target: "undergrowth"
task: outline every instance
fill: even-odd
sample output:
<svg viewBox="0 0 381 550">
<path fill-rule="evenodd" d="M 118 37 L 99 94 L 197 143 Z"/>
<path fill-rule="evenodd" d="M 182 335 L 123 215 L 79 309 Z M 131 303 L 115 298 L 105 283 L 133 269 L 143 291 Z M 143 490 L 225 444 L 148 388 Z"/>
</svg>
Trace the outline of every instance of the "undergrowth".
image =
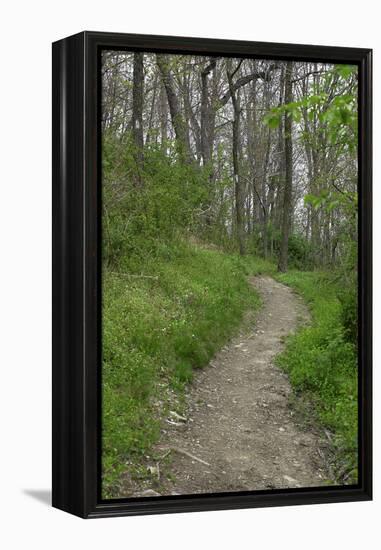
<svg viewBox="0 0 381 550">
<path fill-rule="evenodd" d="M 334 463 L 335 483 L 357 484 L 357 465 L 358 461 L 357 446 L 358 431 L 357 384 L 357 358 L 356 347 L 349 338 L 343 323 L 342 306 L 339 299 L 341 291 L 328 275 L 315 272 L 302 272 L 293 271 L 277 276 L 278 280 L 296 289 L 310 306 L 312 319 L 310 324 L 288 338 L 285 351 L 277 357 L 277 362 L 288 374 L 291 382 L 297 393 L 301 392 L 310 399 L 322 424 L 333 433 L 333 442 L 335 449 L 335 459 Z"/>
<path fill-rule="evenodd" d="M 191 381 L 195 369 L 205 366 L 215 353 L 239 326 L 245 311 L 259 307 L 259 296 L 248 284 L 246 275 L 267 272 L 274 268 L 267 262 L 227 254 L 182 242 L 175 244 L 157 244 L 154 254 L 143 260 L 131 257 L 119 262 L 118 267 L 104 268 L 103 281 L 103 372 L 102 377 L 103 399 L 103 456 L 103 494 L 106 499 L 118 493 L 118 480 L 122 472 L 137 467 L 141 458 L 158 438 L 160 431 L 160 420 L 164 413 L 167 399 L 171 394 L 180 395 L 187 383 Z"/>
</svg>

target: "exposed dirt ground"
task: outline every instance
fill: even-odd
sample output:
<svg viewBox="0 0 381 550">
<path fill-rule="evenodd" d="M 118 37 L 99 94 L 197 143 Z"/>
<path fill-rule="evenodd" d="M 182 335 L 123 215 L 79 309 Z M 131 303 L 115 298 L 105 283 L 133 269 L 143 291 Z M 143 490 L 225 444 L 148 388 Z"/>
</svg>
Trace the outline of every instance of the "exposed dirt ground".
<svg viewBox="0 0 381 550">
<path fill-rule="evenodd" d="M 287 287 L 265 276 L 249 280 L 260 292 L 263 304 L 252 327 L 233 340 L 216 355 L 208 367 L 197 372 L 186 396 L 185 416 L 178 417 L 175 413 L 167 419 L 162 437 L 156 449 L 156 454 L 170 458 L 168 463 L 158 461 L 152 468 L 153 481 L 157 473 L 157 480 L 140 492 L 133 491 L 135 496 L 145 496 L 253 490 L 298 487 L 311 487 L 325 484 L 328 476 L 319 433 L 311 428 L 302 427 L 289 404 L 289 398 L 292 391 L 287 376 L 274 365 L 274 358 L 284 347 L 283 338 L 294 331 L 300 323 L 308 321 L 308 311 L 302 300 Z"/>
</svg>

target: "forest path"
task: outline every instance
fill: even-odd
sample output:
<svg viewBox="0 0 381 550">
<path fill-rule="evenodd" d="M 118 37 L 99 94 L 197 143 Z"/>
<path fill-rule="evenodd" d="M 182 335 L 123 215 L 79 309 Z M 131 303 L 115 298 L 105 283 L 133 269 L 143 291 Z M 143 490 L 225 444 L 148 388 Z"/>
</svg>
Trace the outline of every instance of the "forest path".
<svg viewBox="0 0 381 550">
<path fill-rule="evenodd" d="M 250 283 L 259 291 L 263 303 L 254 325 L 242 335 L 234 339 L 215 356 L 209 366 L 197 372 L 186 396 L 186 421 L 181 422 L 179 418 L 168 419 L 161 439 L 156 449 L 159 454 L 171 453 L 171 460 L 167 466 L 161 465 L 162 473 L 160 481 L 152 488 L 162 495 L 254 490 L 324 485 L 327 475 L 322 448 L 324 444 L 316 430 L 299 425 L 289 403 L 289 397 L 292 391 L 288 378 L 274 363 L 274 357 L 284 349 L 284 338 L 298 327 L 300 323 L 308 321 L 309 313 L 302 299 L 289 288 L 269 277 L 262 276 L 250 279 Z M 167 468 L 171 474 L 171 480 L 166 479 Z"/>
</svg>

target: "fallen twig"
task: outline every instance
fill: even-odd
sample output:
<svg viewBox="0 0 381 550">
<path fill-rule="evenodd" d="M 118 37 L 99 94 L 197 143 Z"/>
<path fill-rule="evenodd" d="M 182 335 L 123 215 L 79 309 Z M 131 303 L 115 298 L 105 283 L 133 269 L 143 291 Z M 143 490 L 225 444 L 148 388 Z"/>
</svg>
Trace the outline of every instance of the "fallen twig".
<svg viewBox="0 0 381 550">
<path fill-rule="evenodd" d="M 165 455 L 160 456 L 157 460 L 158 463 L 165 459 L 167 457 L 168 457 L 171 451 L 171 449 L 167 449 L 169 450 L 163 454 Z"/>
<path fill-rule="evenodd" d="M 182 421 L 180 422 L 185 422 L 188 420 L 183 416 L 182 416 L 175 411 L 169 411 L 170 416 L 171 416 L 177 420 Z"/>
<path fill-rule="evenodd" d="M 182 449 L 174 447 L 171 447 L 171 450 L 183 455 L 187 456 L 193 460 L 197 461 L 207 466 L 210 466 L 210 464 L 205 461 L 201 459 Z"/>
</svg>

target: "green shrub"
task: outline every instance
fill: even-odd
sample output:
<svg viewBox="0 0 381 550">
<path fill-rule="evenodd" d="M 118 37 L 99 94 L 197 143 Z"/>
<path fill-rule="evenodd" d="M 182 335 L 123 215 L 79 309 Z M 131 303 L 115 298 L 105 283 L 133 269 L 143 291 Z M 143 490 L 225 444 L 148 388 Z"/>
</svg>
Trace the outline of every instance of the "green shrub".
<svg viewBox="0 0 381 550">
<path fill-rule="evenodd" d="M 294 233 L 289 236 L 288 245 L 288 263 L 290 268 L 305 271 L 313 268 L 313 248 L 310 242 L 301 234 Z M 278 255 L 280 250 L 281 236 L 280 231 L 273 231 L 272 236 L 274 243 L 274 250 Z"/>
<path fill-rule="evenodd" d="M 155 252 L 139 261 L 138 257 L 123 256 L 119 260 L 119 271 L 114 267 L 105 269 L 103 279 L 103 373 L 102 377 L 103 399 L 103 491 L 107 497 L 117 494 L 118 479 L 122 470 L 131 472 L 158 437 L 161 414 L 165 413 L 167 398 L 175 391 L 178 395 L 192 378 L 194 368 L 203 367 L 240 324 L 244 311 L 259 306 L 258 295 L 247 283 L 247 272 L 255 266 L 255 260 L 251 258 L 246 261 L 238 257 L 178 241 L 164 243 L 160 241 L 155 244 Z"/>
<path fill-rule="evenodd" d="M 341 304 L 341 319 L 347 340 L 357 346 L 358 332 L 358 304 L 357 285 L 355 283 L 349 287 L 345 287 L 337 294 Z"/>
<path fill-rule="evenodd" d="M 337 448 L 337 470 L 346 473 L 348 477 L 347 482 L 357 482 L 357 436 L 358 432 L 357 389 L 357 363 L 356 346 L 348 340 L 343 322 L 343 310 L 339 299 L 340 289 L 326 276 L 316 273 L 289 272 L 278 276 L 280 281 L 298 290 L 311 307 L 312 323 L 288 338 L 285 351 L 277 357 L 278 364 L 288 372 L 290 380 L 295 389 L 309 396 L 316 408 L 317 414 L 323 424 L 335 433 L 335 444 Z"/>
<path fill-rule="evenodd" d="M 124 255 L 142 257 L 155 253 L 156 247 L 164 242 L 172 242 L 176 235 L 187 230 L 191 226 L 195 231 L 199 220 L 198 211 L 207 199 L 208 188 L 207 181 L 207 172 L 193 166 L 178 162 L 175 151 L 166 155 L 161 148 L 153 146 L 144 150 L 144 164 L 141 173 L 142 185 L 137 189 L 134 179 L 137 170 L 131 141 L 128 137 L 123 141 L 105 135 L 104 140 L 103 179 L 103 257 L 106 264 L 116 265 Z"/>
</svg>

